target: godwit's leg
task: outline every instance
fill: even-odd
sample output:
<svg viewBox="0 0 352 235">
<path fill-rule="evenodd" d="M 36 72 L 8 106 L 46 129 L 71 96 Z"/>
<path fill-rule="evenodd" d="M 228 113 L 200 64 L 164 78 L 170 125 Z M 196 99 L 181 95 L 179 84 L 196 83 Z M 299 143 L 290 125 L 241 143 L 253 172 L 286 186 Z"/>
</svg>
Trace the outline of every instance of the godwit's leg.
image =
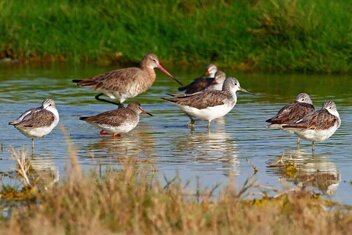
<svg viewBox="0 0 352 235">
<path fill-rule="evenodd" d="M 103 99 L 99 97 L 105 94 L 101 93 L 95 96 L 96 100 L 109 103 L 112 104 L 118 105 L 119 108 L 124 107 L 122 103 L 119 103 L 104 99 Z"/>
<path fill-rule="evenodd" d="M 209 119 L 208 123 L 207 128 L 210 129 L 210 125 L 211 121 Z"/>
<path fill-rule="evenodd" d="M 100 135 L 108 135 L 109 133 L 104 130 L 101 130 L 100 133 Z"/>
<path fill-rule="evenodd" d="M 315 144 L 313 140 L 312 145 L 312 152 L 316 151 L 315 150 Z"/>
</svg>

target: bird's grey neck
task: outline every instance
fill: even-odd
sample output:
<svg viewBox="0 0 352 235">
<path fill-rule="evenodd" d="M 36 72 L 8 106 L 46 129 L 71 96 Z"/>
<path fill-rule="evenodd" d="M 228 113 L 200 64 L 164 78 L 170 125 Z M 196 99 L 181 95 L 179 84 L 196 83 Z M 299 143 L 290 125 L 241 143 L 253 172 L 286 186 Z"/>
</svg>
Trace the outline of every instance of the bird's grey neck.
<svg viewBox="0 0 352 235">
<path fill-rule="evenodd" d="M 236 90 L 232 89 L 229 87 L 225 85 L 223 87 L 223 91 L 224 91 L 229 94 L 233 97 L 236 97 Z"/>
</svg>

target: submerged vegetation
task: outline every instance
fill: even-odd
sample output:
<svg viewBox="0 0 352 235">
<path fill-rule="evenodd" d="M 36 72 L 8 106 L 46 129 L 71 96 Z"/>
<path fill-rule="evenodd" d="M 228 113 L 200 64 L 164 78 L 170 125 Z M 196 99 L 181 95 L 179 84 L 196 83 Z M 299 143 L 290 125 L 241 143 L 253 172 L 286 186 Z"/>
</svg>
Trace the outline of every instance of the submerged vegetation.
<svg viewBox="0 0 352 235">
<path fill-rule="evenodd" d="M 300 188 L 283 192 L 277 192 L 276 196 L 270 197 L 265 194 L 259 199 L 252 199 L 248 198 L 257 186 L 252 177 L 240 188 L 234 187 L 234 182 L 230 180 L 227 187 L 222 188 L 218 195 L 214 196 L 214 189 L 197 189 L 195 194 L 189 193 L 186 189 L 186 185 L 176 178 L 163 183 L 153 173 L 155 169 L 148 169 L 147 165 L 131 160 L 121 160 L 121 170 L 110 170 L 102 178 L 93 173 L 84 175 L 80 170 L 75 153 L 70 146 L 67 178 L 62 182 L 49 185 L 45 187 L 37 187 L 38 180 L 30 177 L 30 171 L 20 166 L 27 163 L 23 162 L 23 153 L 12 152 L 19 165 L 18 171 L 22 178 L 28 178 L 23 181 L 24 188 L 18 192 L 17 200 L 21 195 L 26 202 L 14 208 L 8 217 L 3 217 L 0 221 L 0 229 L 5 234 L 114 234 L 118 233 L 129 234 L 288 234 L 348 234 L 352 227 L 352 213 L 351 209 L 321 198 Z M 3 201 L 9 199 L 6 193 L 1 193 Z M 16 194 L 16 190 L 12 189 L 12 195 Z M 7 194 L 11 189 L 6 189 Z"/>
<path fill-rule="evenodd" d="M 111 0 L 97 1 L 63 1 L 29 0 L 24 2 L 16 1 L 0 1 L 0 57 L 5 61 L 70 61 L 76 63 L 92 62 L 103 63 L 126 63 L 139 61 L 146 52 L 154 52 L 165 62 L 177 62 L 187 64 L 202 64 L 212 62 L 242 70 L 325 72 L 347 73 L 352 71 L 352 29 L 352 14 L 350 2 L 341 0 L 333 1 L 324 0 L 318 1 L 290 0 L 251 0 L 201 1 L 196 0 L 186 1 L 144 1 L 143 4 L 124 0 L 116 2 Z"/>
</svg>

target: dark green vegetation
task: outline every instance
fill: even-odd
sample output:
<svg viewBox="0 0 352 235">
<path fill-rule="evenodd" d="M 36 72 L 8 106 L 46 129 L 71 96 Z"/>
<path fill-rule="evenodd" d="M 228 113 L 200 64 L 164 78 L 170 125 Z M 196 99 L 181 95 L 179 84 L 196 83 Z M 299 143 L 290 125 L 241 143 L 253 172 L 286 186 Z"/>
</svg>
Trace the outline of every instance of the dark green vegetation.
<svg viewBox="0 0 352 235">
<path fill-rule="evenodd" d="M 188 64 L 204 64 L 212 61 L 224 66 L 229 66 L 241 70 L 331 72 L 343 73 L 352 71 L 352 6 L 349 1 L 339 0 L 334 1 L 324 0 L 319 1 L 289 0 L 269 0 L 187 1 L 115 1 L 109 0 L 75 1 L 65 0 L 59 1 L 39 0 L 17 1 L 1 1 L 0 2 L 0 57 L 28 61 L 70 61 L 76 63 L 92 62 L 96 63 L 137 62 L 146 52 L 154 52 L 165 62 Z"/>
</svg>

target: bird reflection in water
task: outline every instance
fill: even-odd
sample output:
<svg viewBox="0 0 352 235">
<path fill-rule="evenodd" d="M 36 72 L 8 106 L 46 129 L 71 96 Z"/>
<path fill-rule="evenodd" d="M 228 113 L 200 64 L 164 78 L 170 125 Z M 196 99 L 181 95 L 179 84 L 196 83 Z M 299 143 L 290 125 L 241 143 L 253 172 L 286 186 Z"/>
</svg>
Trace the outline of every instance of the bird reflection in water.
<svg viewBox="0 0 352 235">
<path fill-rule="evenodd" d="M 169 145 L 173 146 L 172 151 L 177 159 L 173 159 L 173 161 L 182 162 L 189 162 L 190 160 L 202 164 L 202 169 L 213 170 L 223 170 L 225 175 L 239 175 L 239 162 L 237 156 L 237 146 L 234 140 L 226 130 L 224 127 L 224 119 L 222 118 L 216 122 L 218 123 L 214 127 L 206 131 L 202 130 L 200 131 L 190 130 L 189 135 L 182 135 L 172 139 L 173 143 Z M 208 163 L 208 169 L 203 167 Z"/>
<path fill-rule="evenodd" d="M 315 154 L 313 158 L 311 151 L 305 151 L 301 149 L 296 149 L 298 150 L 284 152 L 283 154 L 276 159 L 269 162 L 268 165 L 269 170 L 275 174 L 299 186 L 303 186 L 312 191 L 319 190 L 320 193 L 331 196 L 335 194 L 338 186 L 340 182 L 341 178 L 339 171 L 334 163 L 330 161 L 327 156 L 319 155 Z"/>
<path fill-rule="evenodd" d="M 51 157 L 46 155 L 34 155 L 30 161 L 30 165 L 29 176 L 32 180 L 37 186 L 39 185 L 44 189 L 48 188 L 52 186 L 59 181 L 60 177 L 59 170 L 57 166 Z"/>
<path fill-rule="evenodd" d="M 120 137 L 116 138 L 106 137 L 106 136 L 98 138 L 98 142 L 89 144 L 84 147 L 85 154 L 80 154 L 83 155 L 79 158 L 86 158 L 88 157 L 98 159 L 99 163 L 104 165 L 105 164 L 111 163 L 111 160 L 118 162 L 119 160 L 127 158 L 134 159 L 147 162 L 152 161 L 152 156 L 155 155 L 155 138 L 150 133 L 150 127 L 148 123 L 141 123 L 138 127 L 131 132 Z"/>
</svg>

